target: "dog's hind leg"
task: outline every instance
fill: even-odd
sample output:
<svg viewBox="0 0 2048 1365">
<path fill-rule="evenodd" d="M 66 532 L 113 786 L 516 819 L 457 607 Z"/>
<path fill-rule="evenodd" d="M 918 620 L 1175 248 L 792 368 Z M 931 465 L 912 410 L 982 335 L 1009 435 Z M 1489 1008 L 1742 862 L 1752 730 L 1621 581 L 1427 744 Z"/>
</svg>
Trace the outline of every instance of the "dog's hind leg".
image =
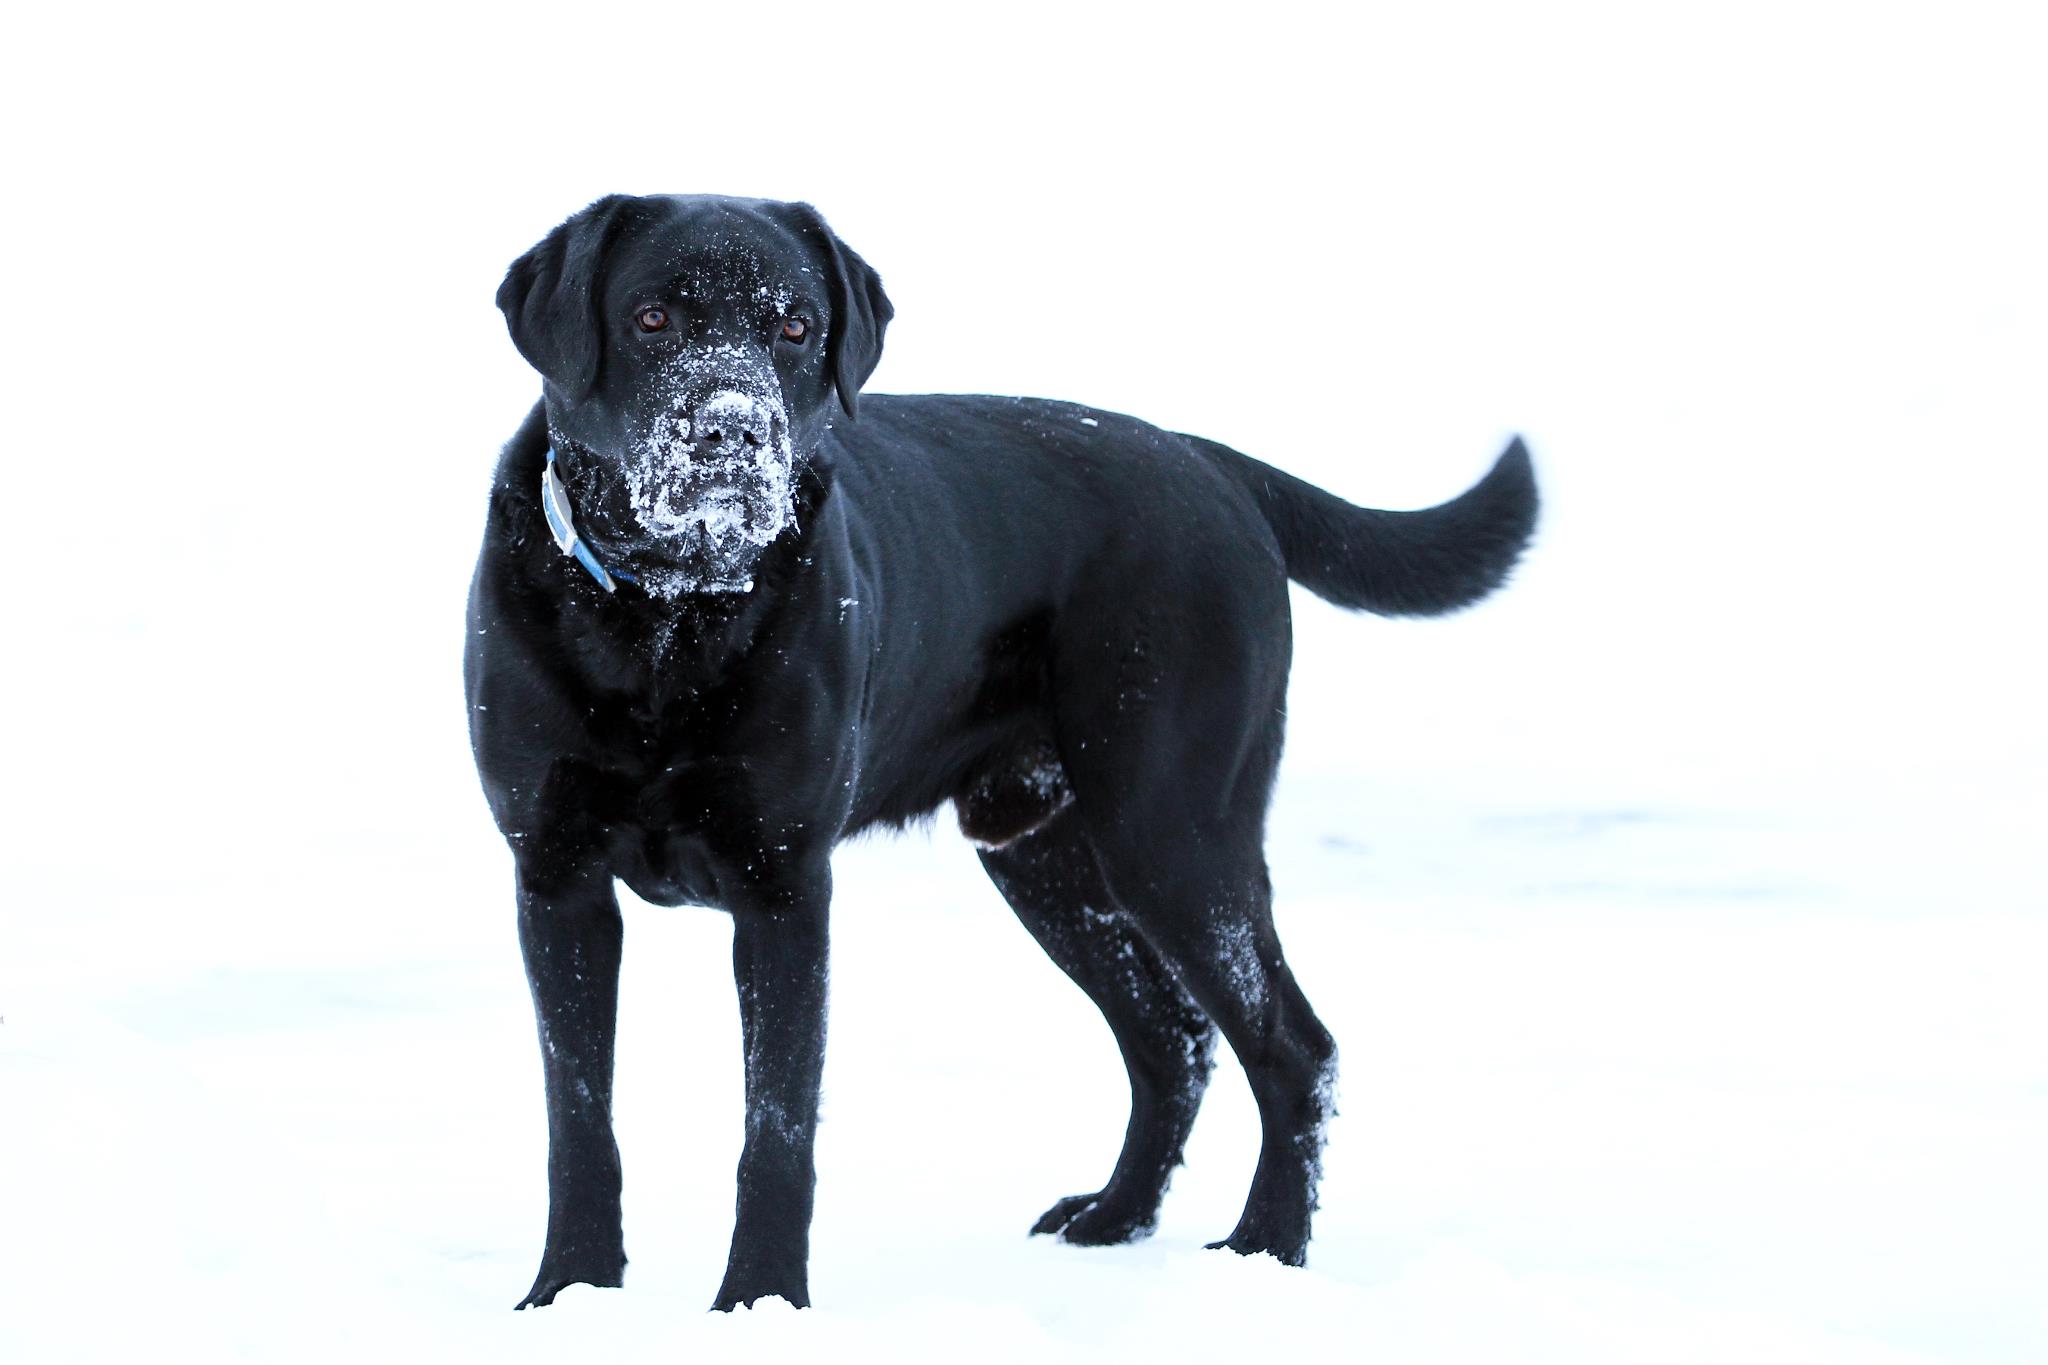
<svg viewBox="0 0 2048 1365">
<path fill-rule="evenodd" d="M 1171 1172 L 1178 1164 L 1209 1076 L 1214 1037 L 1212 1025 L 1112 900 L 1092 852 L 1069 811 L 1045 827 L 1000 848 L 981 851 L 983 864 L 1027 930 L 1102 1012 L 1115 1037 L 1128 1071 L 1132 1105 L 1123 1147 L 1108 1182 L 1099 1191 L 1058 1200 L 1033 1226 L 1033 1234 L 1056 1233 L 1069 1242 L 1094 1245 L 1128 1242 L 1151 1232 Z"/>
<path fill-rule="evenodd" d="M 1064 768 L 1076 794 L 1072 814 L 1083 829 L 1115 901 L 1231 1046 L 1246 1072 L 1262 1118 L 1262 1151 L 1242 1216 L 1223 1246 L 1247 1254 L 1266 1252 L 1291 1265 L 1304 1262 L 1320 1167 L 1323 1126 L 1330 1110 L 1336 1049 L 1283 959 L 1271 912 L 1271 890 L 1262 849 L 1264 817 L 1281 750 L 1290 633 L 1284 582 L 1275 574 L 1223 572 L 1234 561 L 1199 545 L 1178 562 L 1190 576 L 1156 597 L 1129 601 L 1108 595 L 1070 607 L 1055 643 L 1055 719 Z"/>
<path fill-rule="evenodd" d="M 1287 967 L 1271 917 L 1269 881 L 1257 847 L 1237 848 L 1224 830 L 1209 830 L 1174 848 L 1125 845 L 1121 852 L 1102 851 L 1111 886 L 1194 1000 L 1217 1023 L 1248 1076 L 1261 1116 L 1262 1144 L 1258 1167 L 1239 1223 L 1227 1239 L 1210 1245 L 1249 1254 L 1265 1252 L 1288 1264 L 1303 1264 L 1320 1173 L 1323 1127 L 1332 1107 L 1336 1047 Z"/>
</svg>

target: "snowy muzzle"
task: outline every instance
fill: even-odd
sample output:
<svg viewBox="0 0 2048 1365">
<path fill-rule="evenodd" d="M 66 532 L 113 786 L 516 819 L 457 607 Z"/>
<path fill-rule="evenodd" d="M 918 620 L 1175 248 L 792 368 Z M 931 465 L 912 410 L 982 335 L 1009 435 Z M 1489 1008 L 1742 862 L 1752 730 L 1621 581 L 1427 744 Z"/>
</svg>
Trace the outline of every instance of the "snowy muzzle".
<svg viewBox="0 0 2048 1365">
<path fill-rule="evenodd" d="M 800 463 L 778 377 L 766 354 L 749 346 L 719 344 L 699 347 L 674 358 L 642 386 L 624 443 L 607 450 L 572 441 L 550 428 L 567 457 L 563 477 L 581 534 L 605 562 L 655 596 L 670 601 L 686 593 L 742 593 L 754 587 L 754 568 L 764 551 L 795 524 Z"/>
<path fill-rule="evenodd" d="M 794 522 L 797 462 L 779 392 L 725 388 L 675 410 L 630 452 L 622 473 L 631 516 L 661 563 L 649 563 L 643 582 L 649 591 L 666 598 L 685 592 L 745 591 L 752 587 L 752 563 Z"/>
</svg>

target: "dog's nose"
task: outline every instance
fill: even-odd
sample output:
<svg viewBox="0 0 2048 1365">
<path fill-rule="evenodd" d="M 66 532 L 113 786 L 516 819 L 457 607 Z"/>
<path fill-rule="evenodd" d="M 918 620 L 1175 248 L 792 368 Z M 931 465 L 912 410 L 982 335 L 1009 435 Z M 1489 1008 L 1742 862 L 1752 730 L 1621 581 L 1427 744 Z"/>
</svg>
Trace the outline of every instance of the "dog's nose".
<svg viewBox="0 0 2048 1365">
<path fill-rule="evenodd" d="M 759 399 L 730 389 L 712 395 L 697 406 L 691 414 L 690 427 L 694 444 L 704 453 L 716 453 L 730 450 L 759 448 L 767 443 L 771 433 L 771 421 L 768 406 Z"/>
</svg>

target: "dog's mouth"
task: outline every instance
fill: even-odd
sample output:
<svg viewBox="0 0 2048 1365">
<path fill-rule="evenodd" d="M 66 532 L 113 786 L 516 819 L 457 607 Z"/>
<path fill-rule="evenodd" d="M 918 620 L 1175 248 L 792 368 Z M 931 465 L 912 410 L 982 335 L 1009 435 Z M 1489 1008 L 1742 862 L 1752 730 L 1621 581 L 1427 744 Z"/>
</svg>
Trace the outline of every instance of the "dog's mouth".
<svg viewBox="0 0 2048 1365">
<path fill-rule="evenodd" d="M 795 524 L 799 465 L 784 426 L 778 421 L 768 439 L 759 444 L 736 440 L 729 449 L 690 447 L 672 436 L 640 442 L 624 459 L 609 459 L 577 446 L 564 480 L 582 533 L 606 565 L 621 569 L 651 594 L 669 601 L 685 593 L 740 593 L 752 589 L 755 568 L 764 551 Z"/>
<path fill-rule="evenodd" d="M 780 452 L 765 449 L 727 462 L 672 458 L 660 461 L 631 461 L 622 472 L 628 506 L 644 540 L 688 546 L 748 543 L 765 546 L 788 524 L 785 514 L 793 500 L 793 461 L 785 449 Z"/>
</svg>

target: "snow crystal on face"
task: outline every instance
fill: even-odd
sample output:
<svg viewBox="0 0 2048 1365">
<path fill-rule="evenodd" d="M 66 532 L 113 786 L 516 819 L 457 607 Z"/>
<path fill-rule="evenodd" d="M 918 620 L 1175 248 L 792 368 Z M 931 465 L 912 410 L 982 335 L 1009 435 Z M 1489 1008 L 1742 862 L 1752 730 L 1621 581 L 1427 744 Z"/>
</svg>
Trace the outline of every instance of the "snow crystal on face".
<svg viewBox="0 0 2048 1365">
<path fill-rule="evenodd" d="M 757 301 L 769 303 L 780 313 L 787 314 L 794 308 L 795 300 L 793 293 L 787 286 L 782 285 L 772 286 L 764 284 L 757 287 L 754 296 Z"/>
</svg>

